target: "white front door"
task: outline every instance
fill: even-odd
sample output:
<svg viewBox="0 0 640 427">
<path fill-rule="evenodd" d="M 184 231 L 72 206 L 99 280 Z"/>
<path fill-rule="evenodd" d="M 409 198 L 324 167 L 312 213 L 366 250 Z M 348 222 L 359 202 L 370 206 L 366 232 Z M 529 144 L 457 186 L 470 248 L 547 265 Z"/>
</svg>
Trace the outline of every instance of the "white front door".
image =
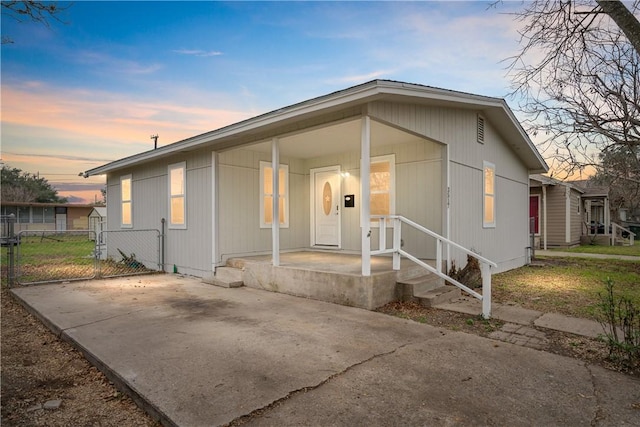
<svg viewBox="0 0 640 427">
<path fill-rule="evenodd" d="M 341 195 L 340 188 L 340 170 L 339 166 L 330 167 L 311 170 L 311 178 L 313 199 L 312 206 L 312 241 L 313 245 L 340 247 L 340 199 Z"/>
<path fill-rule="evenodd" d="M 67 229 L 67 214 L 56 214 L 55 218 L 56 224 L 56 231 L 66 231 Z"/>
</svg>

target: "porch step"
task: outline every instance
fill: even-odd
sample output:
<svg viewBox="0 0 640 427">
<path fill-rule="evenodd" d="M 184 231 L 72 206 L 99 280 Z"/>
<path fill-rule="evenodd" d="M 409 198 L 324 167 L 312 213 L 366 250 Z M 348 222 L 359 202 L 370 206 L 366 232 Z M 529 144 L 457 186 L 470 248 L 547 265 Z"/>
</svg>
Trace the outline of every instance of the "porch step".
<svg viewBox="0 0 640 427">
<path fill-rule="evenodd" d="M 418 293 L 419 295 L 441 287 L 444 285 L 444 280 L 434 274 L 427 272 L 427 273 L 416 277 L 405 279 L 397 279 L 397 288 L 399 292 L 398 298 L 405 301 L 415 300 Z"/>
<path fill-rule="evenodd" d="M 413 296 L 419 300 L 421 305 L 428 307 L 432 307 L 436 305 L 450 302 L 461 297 L 461 291 L 457 286 L 445 285 L 428 291 L 415 294 Z"/>
<path fill-rule="evenodd" d="M 207 283 L 218 286 L 228 288 L 235 288 L 243 286 L 244 284 L 242 277 L 242 270 L 237 268 L 231 267 L 218 267 L 216 270 L 216 274 L 206 281 Z"/>
</svg>

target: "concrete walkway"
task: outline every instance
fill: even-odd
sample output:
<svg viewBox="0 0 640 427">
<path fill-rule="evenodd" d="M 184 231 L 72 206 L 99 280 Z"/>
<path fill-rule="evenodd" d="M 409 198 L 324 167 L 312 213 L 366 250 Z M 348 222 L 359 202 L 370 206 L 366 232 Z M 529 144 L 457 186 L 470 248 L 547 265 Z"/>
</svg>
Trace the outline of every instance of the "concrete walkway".
<svg viewBox="0 0 640 427">
<path fill-rule="evenodd" d="M 539 311 L 523 308 L 516 305 L 500 304 L 493 303 L 492 308 L 492 317 L 506 322 L 500 330 L 492 332 L 489 337 L 493 339 L 537 349 L 544 349 L 548 342 L 545 332 L 538 328 L 550 329 L 591 338 L 597 338 L 606 332 L 598 322 L 592 320 L 572 317 L 554 313 L 544 313 Z M 474 298 L 463 296 L 457 300 L 449 303 L 437 305 L 435 308 L 479 316 L 482 312 L 481 302 Z"/>
<path fill-rule="evenodd" d="M 11 292 L 64 339 L 74 344 L 118 385 L 166 425 L 209 426 L 244 421 L 249 425 L 334 425 L 415 425 L 604 426 L 639 425 L 640 380 L 573 359 L 521 346 L 437 328 L 373 312 L 248 288 L 223 289 L 175 275 L 152 276 L 16 288 Z"/>
<path fill-rule="evenodd" d="M 582 253 L 572 252 L 567 252 L 552 250 L 536 250 L 535 252 L 536 256 L 559 257 L 589 258 L 600 259 L 614 259 L 630 261 L 635 261 L 640 262 L 640 256 L 619 255 L 603 254 Z"/>
</svg>

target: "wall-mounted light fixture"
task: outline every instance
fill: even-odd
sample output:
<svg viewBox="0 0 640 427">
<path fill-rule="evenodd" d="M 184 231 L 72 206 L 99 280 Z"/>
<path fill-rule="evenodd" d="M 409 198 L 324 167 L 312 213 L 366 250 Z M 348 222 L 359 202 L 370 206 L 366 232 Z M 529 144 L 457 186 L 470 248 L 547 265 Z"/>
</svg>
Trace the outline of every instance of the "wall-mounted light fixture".
<svg viewBox="0 0 640 427">
<path fill-rule="evenodd" d="M 345 172 L 341 172 L 341 176 L 344 178 L 346 178 L 350 176 L 350 173 L 346 171 Z"/>
</svg>

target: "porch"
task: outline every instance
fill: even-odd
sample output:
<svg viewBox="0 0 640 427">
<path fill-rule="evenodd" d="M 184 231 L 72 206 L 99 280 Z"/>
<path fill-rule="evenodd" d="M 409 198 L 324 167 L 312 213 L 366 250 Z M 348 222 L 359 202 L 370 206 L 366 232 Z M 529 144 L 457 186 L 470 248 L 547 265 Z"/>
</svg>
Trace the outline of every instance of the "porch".
<svg viewBox="0 0 640 427">
<path fill-rule="evenodd" d="M 391 301 L 424 298 L 427 306 L 433 298 L 450 299 L 460 296 L 460 291 L 456 288 L 444 285 L 444 281 L 408 259 L 403 259 L 399 270 L 394 270 L 392 256 L 371 256 L 371 273 L 368 277 L 361 274 L 362 255 L 335 251 L 317 250 L 281 252 L 279 265 L 273 265 L 271 255 L 249 256 L 229 259 L 225 267 L 218 267 L 215 278 L 206 282 L 224 286 L 231 283 L 237 286 L 243 285 L 251 288 L 260 289 L 367 309 L 374 309 Z M 436 260 L 421 260 L 434 268 Z"/>
</svg>

